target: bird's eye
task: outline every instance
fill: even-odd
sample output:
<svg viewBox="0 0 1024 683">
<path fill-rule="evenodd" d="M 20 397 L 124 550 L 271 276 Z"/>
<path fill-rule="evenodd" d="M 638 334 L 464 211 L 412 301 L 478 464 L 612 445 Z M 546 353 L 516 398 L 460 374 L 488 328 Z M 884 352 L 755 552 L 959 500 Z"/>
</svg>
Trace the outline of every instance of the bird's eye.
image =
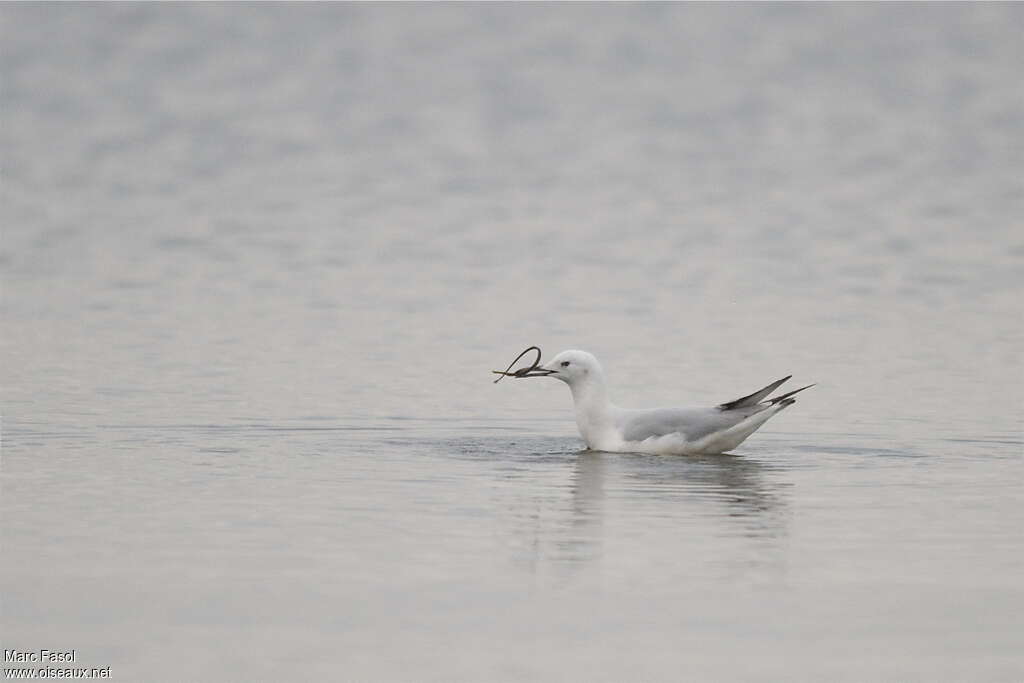
<svg viewBox="0 0 1024 683">
<path fill-rule="evenodd" d="M 568 361 L 564 361 L 560 363 L 562 367 L 568 367 L 570 364 L 570 362 Z"/>
</svg>

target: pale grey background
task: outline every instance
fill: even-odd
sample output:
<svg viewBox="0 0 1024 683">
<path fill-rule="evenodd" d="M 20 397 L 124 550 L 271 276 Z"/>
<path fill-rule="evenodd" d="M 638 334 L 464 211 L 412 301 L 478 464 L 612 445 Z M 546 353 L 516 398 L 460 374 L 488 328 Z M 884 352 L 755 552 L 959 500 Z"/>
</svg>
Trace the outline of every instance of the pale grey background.
<svg viewBox="0 0 1024 683">
<path fill-rule="evenodd" d="M 1018 4 L 638 5 L 2 5 L 0 117 L 3 438 L 0 513 L 3 647 L 78 649 L 80 666 L 111 666 L 116 681 L 364 680 L 369 681 L 670 680 L 1022 680 L 1023 551 L 1021 262 L 1024 255 L 1024 7 Z M 488 374 L 528 345 L 587 348 L 603 359 L 616 400 L 632 407 L 723 402 L 789 373 L 818 386 L 727 458 L 678 458 L 580 453 L 566 388 L 543 380 L 492 385 Z"/>
</svg>

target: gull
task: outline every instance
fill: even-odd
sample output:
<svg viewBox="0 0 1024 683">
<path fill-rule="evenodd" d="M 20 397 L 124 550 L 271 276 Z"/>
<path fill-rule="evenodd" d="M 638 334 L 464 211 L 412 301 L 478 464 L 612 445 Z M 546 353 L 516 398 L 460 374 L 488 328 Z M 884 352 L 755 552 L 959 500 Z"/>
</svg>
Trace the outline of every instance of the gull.
<svg viewBox="0 0 1024 683">
<path fill-rule="evenodd" d="M 578 429 L 589 449 L 614 452 L 700 455 L 725 453 L 735 448 L 772 417 L 794 403 L 793 395 L 814 385 L 809 385 L 788 393 L 765 400 L 774 391 L 792 376 L 782 378 L 751 394 L 713 407 L 691 408 L 627 409 L 615 406 L 608 399 L 604 371 L 594 356 L 586 351 L 568 350 L 560 353 L 550 362 L 519 371 L 512 377 L 551 377 L 565 382 L 572 392 Z"/>
</svg>

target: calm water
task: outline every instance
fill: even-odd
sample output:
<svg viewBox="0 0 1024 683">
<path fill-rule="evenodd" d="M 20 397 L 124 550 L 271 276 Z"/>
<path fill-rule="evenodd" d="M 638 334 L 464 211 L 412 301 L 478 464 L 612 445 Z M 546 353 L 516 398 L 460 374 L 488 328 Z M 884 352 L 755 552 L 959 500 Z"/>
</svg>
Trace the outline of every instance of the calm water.
<svg viewBox="0 0 1024 683">
<path fill-rule="evenodd" d="M 2 6 L 2 446 L 2 647 L 76 649 L 78 666 L 110 666 L 114 680 L 130 681 L 905 680 L 1024 680 L 1023 324 L 1020 301 L 1024 268 L 1024 14 L 1022 5 L 8 5 Z M 692 458 L 582 453 L 565 386 L 545 380 L 491 384 L 489 373 L 527 345 L 587 348 L 603 360 L 615 399 L 624 406 L 696 405 L 733 399 L 785 374 L 819 385 L 729 456 Z"/>
</svg>

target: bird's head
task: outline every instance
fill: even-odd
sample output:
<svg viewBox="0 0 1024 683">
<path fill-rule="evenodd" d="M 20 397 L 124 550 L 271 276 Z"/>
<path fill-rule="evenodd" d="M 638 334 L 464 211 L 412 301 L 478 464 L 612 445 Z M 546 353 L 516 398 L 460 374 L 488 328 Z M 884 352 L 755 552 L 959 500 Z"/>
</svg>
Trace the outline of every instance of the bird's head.
<svg viewBox="0 0 1024 683">
<path fill-rule="evenodd" d="M 588 352 L 577 350 L 567 350 L 560 353 L 551 360 L 525 376 L 530 377 L 537 377 L 541 376 L 556 378 L 572 386 L 601 376 L 602 372 L 601 367 L 596 358 Z"/>
</svg>

